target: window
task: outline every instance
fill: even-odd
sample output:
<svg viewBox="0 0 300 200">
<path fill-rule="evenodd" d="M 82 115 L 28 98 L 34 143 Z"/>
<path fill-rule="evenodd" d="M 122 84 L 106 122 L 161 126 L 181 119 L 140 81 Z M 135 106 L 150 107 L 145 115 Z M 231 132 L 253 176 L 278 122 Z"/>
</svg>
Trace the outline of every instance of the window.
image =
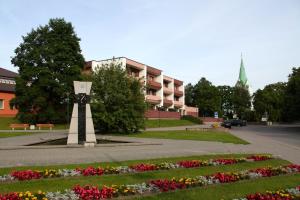
<svg viewBox="0 0 300 200">
<path fill-rule="evenodd" d="M 164 87 L 167 88 L 168 88 L 168 82 L 165 82 L 164 80 Z"/>
<path fill-rule="evenodd" d="M 2 99 L 0 99 L 0 109 L 4 109 L 4 100 Z"/>
<path fill-rule="evenodd" d="M 156 91 L 151 89 L 148 89 L 147 91 L 147 95 L 154 95 L 155 96 L 156 95 Z"/>
<path fill-rule="evenodd" d="M 150 81 L 154 81 L 154 77 L 150 75 L 148 75 L 148 80 Z"/>
</svg>

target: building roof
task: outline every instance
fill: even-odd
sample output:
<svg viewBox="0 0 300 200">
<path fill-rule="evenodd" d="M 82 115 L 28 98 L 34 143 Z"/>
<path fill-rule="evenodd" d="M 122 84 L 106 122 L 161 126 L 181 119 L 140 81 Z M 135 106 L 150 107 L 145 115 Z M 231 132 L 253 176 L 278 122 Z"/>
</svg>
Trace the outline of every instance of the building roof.
<svg viewBox="0 0 300 200">
<path fill-rule="evenodd" d="M 5 92 L 9 92 L 14 93 L 15 91 L 15 84 L 10 84 L 0 83 L 0 91 Z"/>
<path fill-rule="evenodd" d="M 0 67 L 0 91 L 5 92 L 9 92 L 14 93 L 15 91 L 15 83 L 14 79 L 19 75 L 16 73 L 11 71 Z"/>
<path fill-rule="evenodd" d="M 3 78 L 13 79 L 14 78 L 17 76 L 18 76 L 18 74 L 14 72 L 0 67 L 0 77 Z"/>
</svg>

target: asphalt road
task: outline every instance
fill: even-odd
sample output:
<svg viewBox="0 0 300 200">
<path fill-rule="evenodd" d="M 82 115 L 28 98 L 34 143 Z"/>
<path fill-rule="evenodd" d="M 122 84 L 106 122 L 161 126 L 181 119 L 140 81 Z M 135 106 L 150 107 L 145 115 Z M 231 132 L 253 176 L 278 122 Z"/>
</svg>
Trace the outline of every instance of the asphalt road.
<svg viewBox="0 0 300 200">
<path fill-rule="evenodd" d="M 249 125 L 245 127 L 233 127 L 232 130 L 237 130 L 245 132 L 248 134 L 263 136 L 279 142 L 285 143 L 293 146 L 300 147 L 300 125 L 274 125 L 270 126 L 254 125 Z"/>
</svg>

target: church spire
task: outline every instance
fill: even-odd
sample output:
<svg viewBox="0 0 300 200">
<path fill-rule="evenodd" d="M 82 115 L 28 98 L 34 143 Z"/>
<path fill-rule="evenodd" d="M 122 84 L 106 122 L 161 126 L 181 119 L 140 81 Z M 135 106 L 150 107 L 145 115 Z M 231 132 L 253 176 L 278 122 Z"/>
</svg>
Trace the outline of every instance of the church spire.
<svg viewBox="0 0 300 200">
<path fill-rule="evenodd" d="M 246 87 L 244 86 L 248 87 L 248 81 L 245 70 L 243 62 L 242 53 L 241 55 L 241 61 L 240 66 L 239 77 L 237 83 L 237 85 L 243 86 Z"/>
</svg>

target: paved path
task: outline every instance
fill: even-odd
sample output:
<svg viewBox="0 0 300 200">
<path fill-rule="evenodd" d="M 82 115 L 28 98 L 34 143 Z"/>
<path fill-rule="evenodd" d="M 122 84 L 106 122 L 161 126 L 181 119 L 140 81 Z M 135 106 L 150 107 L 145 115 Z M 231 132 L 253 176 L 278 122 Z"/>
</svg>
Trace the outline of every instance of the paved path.
<svg viewBox="0 0 300 200">
<path fill-rule="evenodd" d="M 133 143 L 119 145 L 115 144 L 111 144 L 101 145 L 94 148 L 71 147 L 55 148 L 31 147 L 11 148 L 22 143 L 31 143 L 35 141 L 44 140 L 48 138 L 66 137 L 66 133 L 45 133 L 27 136 L 22 136 L 11 138 L 0 139 L 1 150 L 0 151 L 0 167 L 4 167 L 30 165 L 50 165 L 57 164 L 80 163 L 129 160 L 138 159 L 146 159 L 162 157 L 195 155 L 206 154 L 233 153 L 270 153 L 281 156 L 289 161 L 300 164 L 300 149 L 296 146 L 271 139 L 268 137 L 257 134 L 252 130 L 241 128 L 234 128 L 232 131 L 233 134 L 246 140 L 253 144 L 247 145 L 242 145 L 225 143 L 200 141 L 178 140 L 143 138 L 122 137 L 118 136 L 96 136 L 100 138 L 129 141 Z"/>
</svg>

